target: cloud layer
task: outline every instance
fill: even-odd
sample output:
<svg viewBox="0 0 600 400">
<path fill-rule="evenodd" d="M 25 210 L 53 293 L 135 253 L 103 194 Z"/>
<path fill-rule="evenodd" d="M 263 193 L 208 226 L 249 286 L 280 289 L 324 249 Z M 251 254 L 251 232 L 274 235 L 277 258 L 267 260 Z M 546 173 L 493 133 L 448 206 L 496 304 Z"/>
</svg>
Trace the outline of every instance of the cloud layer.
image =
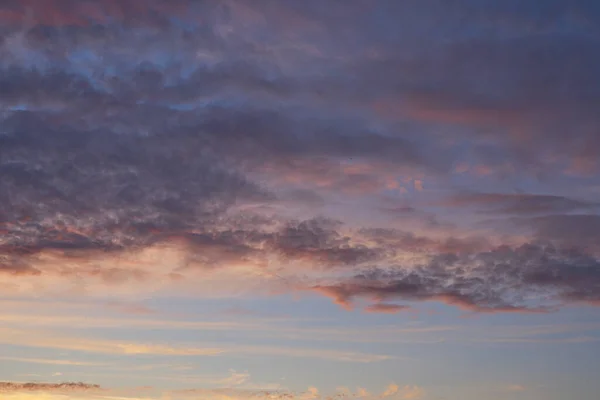
<svg viewBox="0 0 600 400">
<path fill-rule="evenodd" d="M 541 2 L 459 0 L 451 6 L 441 1 L 406 2 L 357 0 L 326 5 L 319 1 L 202 2 L 149 0 L 143 8 L 135 1 L 80 2 L 27 0 L 2 2 L 0 15 L 0 286 L 9 295 L 35 290 L 100 295 L 109 287 L 113 296 L 134 293 L 274 295 L 290 291 L 326 295 L 348 309 L 366 298 L 366 312 L 391 313 L 405 310 L 408 302 L 437 301 L 480 312 L 549 311 L 566 304 L 600 303 L 598 139 L 599 7 L 589 0 Z"/>
<path fill-rule="evenodd" d="M 425 392 L 421 387 L 408 385 L 400 387 L 392 382 L 381 394 L 371 394 L 363 388 L 359 388 L 355 391 L 342 387 L 332 394 L 323 394 L 315 387 L 309 387 L 306 391 L 296 392 L 285 389 L 254 389 L 239 387 L 239 384 L 220 388 L 199 388 L 164 391 L 161 396 L 156 395 L 156 388 L 147 387 L 129 390 L 101 389 L 99 385 L 80 383 L 24 383 L 0 382 L 0 391 L 6 395 L 21 395 L 28 399 L 28 393 L 34 392 L 45 399 L 64 398 L 70 399 L 69 393 L 87 392 L 91 399 L 114 399 L 117 394 L 119 399 L 128 399 L 133 400 L 167 398 L 179 400 L 196 399 L 299 399 L 303 400 L 324 399 L 356 399 L 360 398 L 370 400 L 385 398 L 399 400 L 414 400 L 421 399 Z M 238 374 L 247 378 L 244 374 Z M 234 370 L 232 376 L 236 375 Z"/>
</svg>

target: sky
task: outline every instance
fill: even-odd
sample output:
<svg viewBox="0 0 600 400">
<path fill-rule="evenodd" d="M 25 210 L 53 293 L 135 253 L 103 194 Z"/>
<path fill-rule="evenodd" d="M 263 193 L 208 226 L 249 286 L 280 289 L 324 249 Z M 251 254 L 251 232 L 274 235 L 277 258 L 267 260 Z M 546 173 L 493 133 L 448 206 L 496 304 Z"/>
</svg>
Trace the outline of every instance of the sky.
<svg viewBox="0 0 600 400">
<path fill-rule="evenodd" d="M 0 399 L 15 400 L 597 400 L 600 387 L 600 8 L 595 0 L 6 0 L 0 2 Z"/>
</svg>

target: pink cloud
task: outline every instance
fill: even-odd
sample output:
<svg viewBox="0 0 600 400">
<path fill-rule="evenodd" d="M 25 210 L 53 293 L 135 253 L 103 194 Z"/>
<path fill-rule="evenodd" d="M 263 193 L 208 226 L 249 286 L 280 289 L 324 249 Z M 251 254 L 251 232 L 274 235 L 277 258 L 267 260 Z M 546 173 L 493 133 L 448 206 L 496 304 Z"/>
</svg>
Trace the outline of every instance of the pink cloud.
<svg viewBox="0 0 600 400">
<path fill-rule="evenodd" d="M 375 313 L 394 314 L 398 313 L 402 311 L 408 310 L 411 308 L 408 306 L 401 305 L 382 303 L 376 303 L 365 307 L 364 311 L 368 313 Z"/>
</svg>

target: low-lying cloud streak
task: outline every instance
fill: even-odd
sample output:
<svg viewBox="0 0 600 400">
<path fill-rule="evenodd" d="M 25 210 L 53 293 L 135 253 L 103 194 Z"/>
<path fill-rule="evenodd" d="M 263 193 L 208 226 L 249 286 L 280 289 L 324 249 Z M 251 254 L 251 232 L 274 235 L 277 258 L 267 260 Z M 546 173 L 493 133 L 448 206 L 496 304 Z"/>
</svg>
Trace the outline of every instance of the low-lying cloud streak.
<svg viewBox="0 0 600 400">
<path fill-rule="evenodd" d="M 79 398 L 70 396 L 74 393 L 87 393 L 86 398 L 99 400 L 116 398 L 134 400 L 167 398 L 176 400 L 203 399 L 286 399 L 315 400 L 336 398 L 355 399 L 360 398 L 370 400 L 385 398 L 396 400 L 414 400 L 421 399 L 425 393 L 424 389 L 415 385 L 406 385 L 401 387 L 394 383 L 390 384 L 379 394 L 371 394 L 363 388 L 359 388 L 355 391 L 342 387 L 333 393 L 327 394 L 321 393 L 318 388 L 312 386 L 304 391 L 293 391 L 283 388 L 257 388 L 253 389 L 245 382 L 249 378 L 249 374 L 237 374 L 232 370 L 233 384 L 219 388 L 196 388 L 165 391 L 158 395 L 159 391 L 152 387 L 148 387 L 129 390 L 106 389 L 94 384 L 78 383 L 24 383 L 0 382 L 0 391 L 6 396 L 24 396 L 19 398 L 29 399 L 30 394 L 40 396 L 46 400 Z"/>
</svg>

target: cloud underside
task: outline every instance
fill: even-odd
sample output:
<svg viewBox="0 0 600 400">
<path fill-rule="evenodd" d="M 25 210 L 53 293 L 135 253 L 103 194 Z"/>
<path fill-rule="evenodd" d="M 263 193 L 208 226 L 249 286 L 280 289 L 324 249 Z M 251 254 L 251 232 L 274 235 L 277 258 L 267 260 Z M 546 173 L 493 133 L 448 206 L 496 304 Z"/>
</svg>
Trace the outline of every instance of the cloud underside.
<svg viewBox="0 0 600 400">
<path fill-rule="evenodd" d="M 404 6 L 395 1 L 370 2 L 357 0 L 324 8 L 320 1 L 206 2 L 148 0 L 143 8 L 134 1 L 83 3 L 27 0 L 2 2 L 0 11 L 0 286 L 5 293 L 40 291 L 100 294 L 109 286 L 115 294 L 177 292 L 200 281 L 213 283 L 202 294 L 274 295 L 291 291 L 328 296 L 347 309 L 363 306 L 366 312 L 397 313 L 415 302 L 437 301 L 480 312 L 547 311 L 569 304 L 600 304 L 600 220 L 597 201 L 599 136 L 597 72 L 600 68 L 597 33 L 588 30 L 600 21 L 600 8 L 584 0 L 533 9 L 516 1 L 495 2 L 462 0 L 452 7 L 435 0 Z M 573 195 L 567 177 L 592 191 Z M 564 29 L 567 14 L 578 29 Z M 543 187 L 531 194 L 522 187 Z"/>
<path fill-rule="evenodd" d="M 407 302 L 440 301 L 464 309 L 483 312 L 544 312 L 569 304 L 595 304 L 599 303 L 600 263 L 597 258 L 580 249 L 560 247 L 549 242 L 526 243 L 517 246 L 482 244 L 478 239 L 440 240 L 415 236 L 402 231 L 378 229 L 346 231 L 339 222 L 325 219 L 285 222 L 259 230 L 254 223 L 251 230 L 235 229 L 188 233 L 173 237 L 162 237 L 154 245 L 136 250 L 121 250 L 107 253 L 76 250 L 38 249 L 31 255 L 11 255 L 0 269 L 2 281 L 10 291 L 10 284 L 18 284 L 23 293 L 32 289 L 59 293 L 65 290 L 77 293 L 101 296 L 107 286 L 115 293 L 172 293 L 177 290 L 195 296 L 226 296 L 234 293 L 250 295 L 275 295 L 289 291 L 309 292 L 330 297 L 338 304 L 348 309 L 364 301 L 370 303 L 364 311 L 393 313 L 407 309 Z"/>
</svg>

